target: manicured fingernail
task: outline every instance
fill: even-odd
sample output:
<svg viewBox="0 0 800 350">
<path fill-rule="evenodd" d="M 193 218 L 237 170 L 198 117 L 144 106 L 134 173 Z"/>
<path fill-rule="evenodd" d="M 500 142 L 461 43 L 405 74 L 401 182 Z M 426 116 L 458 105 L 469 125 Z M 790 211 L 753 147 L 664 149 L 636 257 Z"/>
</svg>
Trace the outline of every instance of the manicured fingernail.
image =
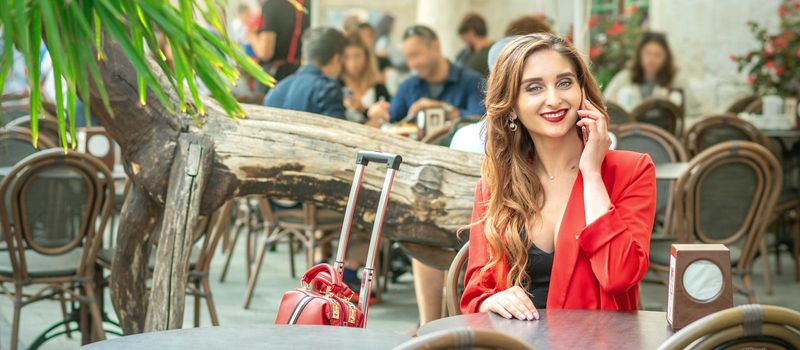
<svg viewBox="0 0 800 350">
<path fill-rule="evenodd" d="M 538 311 L 537 313 L 536 311 L 533 315 L 533 319 L 535 320 L 539 320 L 540 318 Z"/>
<path fill-rule="evenodd" d="M 519 320 L 523 320 L 525 319 L 525 315 L 521 314 L 517 315 L 517 317 Z"/>
<path fill-rule="evenodd" d="M 533 314 L 529 313 L 528 312 L 526 319 L 529 320 L 533 320 Z"/>
</svg>

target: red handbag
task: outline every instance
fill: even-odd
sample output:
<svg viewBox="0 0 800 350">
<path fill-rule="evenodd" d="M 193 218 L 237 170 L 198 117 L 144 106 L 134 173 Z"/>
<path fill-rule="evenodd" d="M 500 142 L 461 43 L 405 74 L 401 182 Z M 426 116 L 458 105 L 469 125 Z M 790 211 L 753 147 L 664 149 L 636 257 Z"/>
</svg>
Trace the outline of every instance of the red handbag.
<svg viewBox="0 0 800 350">
<path fill-rule="evenodd" d="M 366 328 L 368 309 L 374 274 L 375 261 L 380 244 L 383 223 L 394 177 L 403 159 L 399 155 L 364 151 L 358 151 L 355 174 L 346 209 L 335 262 L 333 266 L 326 264 L 320 264 L 312 267 L 303 275 L 301 287 L 285 293 L 281 301 L 275 324 L 285 324 L 328 325 Z M 355 293 L 343 282 L 341 276 L 344 266 L 344 259 L 351 226 L 355 211 L 354 207 L 362 180 L 364 171 L 369 162 L 383 163 L 387 165 L 387 172 L 377 209 L 365 267 L 363 273 L 358 305 L 354 305 L 351 301 Z"/>
<path fill-rule="evenodd" d="M 350 301 L 354 293 L 340 278 L 331 264 L 319 264 L 308 270 L 302 278 L 302 287 L 286 292 L 282 298 L 275 324 L 292 324 L 325 325 L 357 327 L 362 327 L 363 313 Z"/>
</svg>

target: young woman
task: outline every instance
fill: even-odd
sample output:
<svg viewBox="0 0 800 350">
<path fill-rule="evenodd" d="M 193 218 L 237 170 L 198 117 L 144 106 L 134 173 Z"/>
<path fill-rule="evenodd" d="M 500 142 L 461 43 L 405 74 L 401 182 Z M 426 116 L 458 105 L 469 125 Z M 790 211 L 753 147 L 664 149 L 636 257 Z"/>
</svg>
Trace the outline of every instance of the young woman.
<svg viewBox="0 0 800 350">
<path fill-rule="evenodd" d="M 647 271 L 650 235 L 655 213 L 655 170 L 649 155 L 620 151 L 609 151 L 608 120 L 596 82 L 572 45 L 555 35 L 539 33 L 520 37 L 505 47 L 489 77 L 486 99 L 487 142 L 481 181 L 477 184 L 470 235 L 469 258 L 461 307 L 464 313 L 493 312 L 504 317 L 531 320 L 539 318 L 538 310 L 545 308 L 576 308 L 622 310 L 633 310 L 637 308 L 639 282 Z"/>
<path fill-rule="evenodd" d="M 381 82 L 381 77 L 378 71 L 375 57 L 369 45 L 363 41 L 358 33 L 353 33 L 348 36 L 348 44 L 345 49 L 343 58 L 344 68 L 341 77 L 341 81 L 345 90 L 343 103 L 347 109 L 346 116 L 348 120 L 359 122 L 367 122 L 366 112 L 370 106 L 381 100 L 388 101 L 390 97 L 387 89 Z"/>
<path fill-rule="evenodd" d="M 648 98 L 657 98 L 668 99 L 678 105 L 685 104 L 687 110 L 686 113 L 689 118 L 696 118 L 701 112 L 702 108 L 688 89 L 688 84 L 677 73 L 677 69 L 674 64 L 674 59 L 665 35 L 660 33 L 648 32 L 643 35 L 637 47 L 632 66 L 618 73 L 609 83 L 605 89 L 604 94 L 608 100 L 616 103 L 630 111 Z M 683 96 L 671 92 L 681 89 Z M 687 101 L 681 101 L 684 97 Z"/>
</svg>

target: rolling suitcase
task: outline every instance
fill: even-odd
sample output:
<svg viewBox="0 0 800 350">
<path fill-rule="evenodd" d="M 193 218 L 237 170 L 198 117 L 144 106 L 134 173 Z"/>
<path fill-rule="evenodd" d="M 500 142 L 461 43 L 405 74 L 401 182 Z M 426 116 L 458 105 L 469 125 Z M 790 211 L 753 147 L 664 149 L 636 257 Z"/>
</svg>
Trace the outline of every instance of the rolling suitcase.
<svg viewBox="0 0 800 350">
<path fill-rule="evenodd" d="M 286 292 L 281 301 L 275 323 L 280 324 L 328 325 L 366 328 L 370 294 L 374 277 L 375 261 L 379 250 L 383 223 L 394 177 L 402 161 L 400 155 L 365 151 L 359 151 L 357 157 L 355 175 L 348 199 L 341 231 L 335 263 L 331 265 L 326 263 L 311 267 L 303 276 L 300 288 Z M 350 300 L 354 293 L 342 280 L 345 256 L 355 209 L 355 205 L 364 174 L 364 169 L 370 162 L 387 164 L 387 170 L 370 239 L 366 265 L 363 271 L 358 305 L 354 305 Z"/>
</svg>

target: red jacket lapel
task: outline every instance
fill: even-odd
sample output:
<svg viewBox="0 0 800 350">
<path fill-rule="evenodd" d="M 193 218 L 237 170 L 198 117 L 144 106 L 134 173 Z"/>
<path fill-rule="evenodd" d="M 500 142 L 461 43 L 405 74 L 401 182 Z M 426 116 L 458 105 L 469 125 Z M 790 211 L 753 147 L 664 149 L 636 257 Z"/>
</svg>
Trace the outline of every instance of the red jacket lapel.
<svg viewBox="0 0 800 350">
<path fill-rule="evenodd" d="M 548 296 L 547 305 L 555 307 L 562 308 L 565 304 L 570 280 L 574 272 L 574 268 L 579 252 L 579 248 L 576 236 L 586 225 L 585 221 L 585 217 L 583 193 L 583 181 L 580 171 L 579 171 L 565 210 L 559 230 L 553 265 L 553 270 L 562 272 L 552 274 L 549 288 L 550 292 Z"/>
</svg>

